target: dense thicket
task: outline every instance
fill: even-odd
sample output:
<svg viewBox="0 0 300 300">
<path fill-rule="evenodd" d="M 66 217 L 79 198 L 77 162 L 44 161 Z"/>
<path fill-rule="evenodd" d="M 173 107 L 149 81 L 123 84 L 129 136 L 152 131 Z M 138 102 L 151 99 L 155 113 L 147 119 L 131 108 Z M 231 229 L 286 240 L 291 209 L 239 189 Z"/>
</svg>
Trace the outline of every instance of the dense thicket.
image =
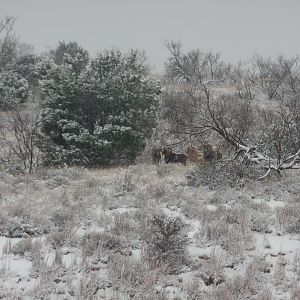
<svg viewBox="0 0 300 300">
<path fill-rule="evenodd" d="M 273 170 L 279 172 L 284 169 L 297 168 L 300 161 L 300 80 L 299 59 L 280 56 L 274 59 L 264 59 L 256 55 L 249 64 L 234 66 L 221 62 L 219 54 L 207 53 L 196 50 L 184 53 L 180 43 L 169 42 L 167 46 L 170 56 L 166 64 L 165 75 L 165 80 L 167 88 L 162 98 L 161 115 L 166 135 L 175 138 L 177 144 L 186 141 L 200 144 L 211 143 L 225 143 L 236 150 L 236 157 L 242 157 L 244 161 L 258 164 L 266 170 L 266 176 Z"/>
</svg>

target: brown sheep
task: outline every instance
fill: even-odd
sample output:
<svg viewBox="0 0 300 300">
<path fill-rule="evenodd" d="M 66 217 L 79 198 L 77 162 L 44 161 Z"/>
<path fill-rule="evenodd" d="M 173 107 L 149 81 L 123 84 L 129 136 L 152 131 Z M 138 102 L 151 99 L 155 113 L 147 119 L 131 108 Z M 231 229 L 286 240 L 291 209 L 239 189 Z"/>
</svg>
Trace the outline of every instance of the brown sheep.
<svg viewBox="0 0 300 300">
<path fill-rule="evenodd" d="M 204 159 L 208 161 L 217 160 L 222 159 L 222 155 L 221 153 L 216 146 L 212 146 L 211 144 L 205 144 L 203 145 L 202 146 Z"/>
<path fill-rule="evenodd" d="M 204 157 L 202 151 L 199 150 L 192 146 L 188 146 L 187 149 L 187 154 L 188 158 L 191 162 L 198 163 L 204 161 Z"/>
<path fill-rule="evenodd" d="M 205 161 L 209 161 L 218 160 L 222 159 L 222 154 L 215 145 L 208 144 L 204 144 L 198 149 L 192 146 L 187 147 L 187 154 L 190 161 L 196 163 L 200 163 Z"/>
<path fill-rule="evenodd" d="M 184 154 L 180 154 L 174 153 L 170 147 L 165 147 L 164 149 L 163 147 L 162 153 L 164 156 L 165 163 L 180 163 L 184 165 L 185 167 L 187 160 L 187 156 Z"/>
</svg>

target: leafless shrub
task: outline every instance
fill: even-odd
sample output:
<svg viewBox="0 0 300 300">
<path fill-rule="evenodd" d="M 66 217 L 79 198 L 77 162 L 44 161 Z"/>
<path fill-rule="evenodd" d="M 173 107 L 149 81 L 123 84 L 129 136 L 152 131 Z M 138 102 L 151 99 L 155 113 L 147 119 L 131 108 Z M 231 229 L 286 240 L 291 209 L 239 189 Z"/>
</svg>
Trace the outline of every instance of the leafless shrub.
<svg viewBox="0 0 300 300">
<path fill-rule="evenodd" d="M 192 200 L 194 199 L 188 199 L 187 201 L 183 202 L 181 208 L 181 212 L 187 217 L 191 219 L 197 219 L 202 209 L 202 204 L 198 199 Z"/>
<path fill-rule="evenodd" d="M 33 247 L 31 251 L 31 259 L 33 272 L 40 272 L 45 268 L 47 263 L 45 262 L 44 255 L 42 248 L 42 242 L 39 242 L 36 247 Z"/>
<path fill-rule="evenodd" d="M 222 285 L 214 290 L 212 292 L 211 296 L 216 300 L 234 300 L 245 299 L 249 298 L 254 295 L 256 295 L 259 289 L 259 262 L 255 259 L 249 263 L 246 268 L 244 274 L 235 276 L 234 278 L 227 281 Z"/>
<path fill-rule="evenodd" d="M 100 288 L 101 284 L 101 282 L 98 277 L 96 273 L 91 273 L 87 274 L 83 274 L 80 278 L 79 284 L 79 288 L 76 288 L 76 293 L 74 293 L 74 297 L 76 294 L 76 298 L 79 300 L 92 300 L 96 298 L 96 297 L 99 298 L 97 294 Z"/>
<path fill-rule="evenodd" d="M 277 108 L 273 109 L 259 109 L 258 114 L 257 121 L 261 127 L 261 129 L 257 131 L 258 145 L 257 149 L 261 152 L 271 157 L 275 157 L 279 162 L 283 162 L 285 158 L 299 150 L 299 136 L 300 132 L 298 128 L 299 124 L 297 124 L 298 120 L 295 121 L 292 112 L 287 108 L 282 105 Z"/>
<path fill-rule="evenodd" d="M 267 236 L 265 235 L 264 234 L 263 243 L 264 248 L 269 249 L 271 248 L 271 245 L 269 240 Z"/>
<path fill-rule="evenodd" d="M 23 239 L 15 244 L 11 247 L 10 252 L 14 254 L 14 255 L 18 255 L 23 256 L 27 251 L 30 255 L 31 252 L 35 252 L 36 250 L 36 249 L 41 247 L 41 242 L 39 241 L 33 241 L 31 237 Z"/>
<path fill-rule="evenodd" d="M 300 231 L 300 203 L 295 203 L 297 204 L 288 204 L 283 207 L 279 208 L 277 208 L 277 214 L 276 212 L 277 219 L 277 223 L 280 229 L 284 229 L 286 232 L 291 233 L 298 234 Z"/>
<path fill-rule="evenodd" d="M 269 216 L 264 214 L 261 215 L 257 214 L 251 216 L 250 223 L 250 230 L 256 232 L 266 233 L 270 233 L 272 231 L 270 221 Z"/>
<path fill-rule="evenodd" d="M 97 232 L 96 232 L 86 234 L 82 237 L 81 244 L 82 250 L 84 254 L 84 256 L 90 256 L 95 254 L 99 251 L 106 251 L 114 253 L 120 253 L 124 255 L 126 255 L 130 254 L 130 252 L 126 247 L 122 238 L 112 234 L 109 234 Z"/>
<path fill-rule="evenodd" d="M 274 267 L 274 271 L 273 275 L 274 283 L 276 286 L 282 284 L 285 278 L 286 274 L 286 266 L 287 262 L 286 262 L 285 258 L 281 257 L 279 257 L 276 262 L 275 266 Z"/>
<path fill-rule="evenodd" d="M 14 24 L 17 18 L 12 16 L 8 16 L 6 17 L 0 21 L 0 69 L 4 68 L 7 64 L 11 63 L 16 59 L 17 55 L 17 50 L 19 42 L 18 39 L 14 33 Z"/>
<path fill-rule="evenodd" d="M 75 230 L 73 226 L 68 226 L 63 229 L 64 230 L 58 231 L 54 231 L 49 233 L 46 237 L 47 242 L 49 242 L 54 249 L 57 249 L 67 245 L 71 245 L 73 243 L 77 244 L 76 243 Z"/>
<path fill-rule="evenodd" d="M 215 245 L 219 245 L 228 252 L 229 255 L 234 255 L 239 257 L 243 256 L 244 250 L 254 248 L 253 238 L 249 229 L 249 219 L 248 212 L 243 208 L 239 208 L 227 209 L 220 207 L 216 210 L 212 211 L 204 208 L 199 214 L 199 218 L 201 225 L 199 231 L 198 238 L 201 244 Z"/>
<path fill-rule="evenodd" d="M 260 292 L 255 299 L 256 300 L 274 300 L 272 288 L 264 288 L 263 291 Z"/>
<path fill-rule="evenodd" d="M 158 176 L 161 177 L 161 178 L 166 176 L 170 174 L 171 170 L 171 166 L 166 164 L 163 162 L 159 164 L 156 167 L 156 171 Z"/>
<path fill-rule="evenodd" d="M 243 64 L 239 63 L 234 69 L 232 73 L 231 78 L 234 87 L 235 87 L 238 97 L 241 99 L 253 100 L 255 96 L 255 82 L 254 73 L 250 66 Z"/>
<path fill-rule="evenodd" d="M 1 147 L 0 156 L 0 162 L 6 166 L 7 170 L 14 171 L 22 171 L 32 173 L 38 168 L 40 161 L 40 153 L 37 145 L 38 143 L 38 129 L 39 123 L 38 119 L 39 115 L 38 111 L 40 110 L 34 105 L 25 109 L 17 106 L 10 106 L 7 110 L 5 119 L 3 119 L 0 125 L 0 143 Z"/>
<path fill-rule="evenodd" d="M 113 223 L 111 228 L 110 231 L 112 234 L 123 237 L 127 237 L 134 236 L 135 231 L 136 233 L 136 228 L 135 224 L 132 220 L 128 213 L 124 213 L 122 214 L 118 214 L 114 215 L 113 219 Z"/>
<path fill-rule="evenodd" d="M 205 225 L 200 228 L 199 237 L 200 241 L 202 242 L 202 241 L 206 244 L 214 245 L 223 243 L 222 242 L 223 238 L 229 234 L 229 226 L 226 222 L 219 220 L 221 221 L 215 221 L 211 223 L 206 223 Z"/>
<path fill-rule="evenodd" d="M 262 169 L 263 174 L 257 174 L 261 180 L 270 175 L 270 171 L 280 172 L 287 169 L 297 169 L 300 161 L 299 127 L 299 76 L 297 69 L 298 58 L 287 59 L 281 56 L 274 62 L 269 59 L 265 60 L 256 56 L 255 64 L 259 71 L 251 75 L 251 82 L 255 84 L 256 80 L 261 82 L 261 88 L 266 88 L 270 99 L 274 97 L 281 99 L 281 105 L 277 109 L 269 108 L 264 112 L 259 110 L 254 104 L 250 97 L 245 97 L 240 93 L 237 98 L 234 93 L 222 90 L 225 84 L 234 79 L 232 75 L 232 67 L 221 62 L 218 57 L 215 63 L 219 71 L 217 76 L 212 76 L 206 69 L 206 56 L 198 50 L 183 53 L 181 43 L 170 42 L 166 44 L 170 55 L 165 71 L 166 79 L 175 86 L 173 89 L 176 96 L 174 101 L 175 113 L 168 109 L 172 100 L 166 102 L 167 114 L 162 114 L 162 118 L 170 124 L 167 130 L 183 142 L 192 139 L 200 140 L 217 137 L 236 150 L 235 157 L 241 157 L 244 161 L 254 163 Z M 248 96 L 252 92 L 247 89 Z"/>
<path fill-rule="evenodd" d="M 114 285 L 118 287 L 121 292 L 131 298 L 138 299 L 147 299 L 149 295 L 153 293 L 153 288 L 158 281 L 161 276 L 163 270 L 158 268 L 154 270 L 152 270 L 146 261 L 141 261 L 130 257 L 126 257 L 118 254 L 112 256 L 108 264 L 109 268 L 109 276 Z"/>
<path fill-rule="evenodd" d="M 42 167 L 37 170 L 37 172 L 36 176 L 38 176 L 45 180 L 53 178 L 58 176 L 59 177 L 63 177 L 73 181 L 82 179 L 89 178 L 88 170 L 82 167 L 70 167 L 57 169 L 45 168 Z"/>
<path fill-rule="evenodd" d="M 188 182 L 190 186 L 208 185 L 212 189 L 221 188 L 236 187 L 240 187 L 244 186 L 247 182 L 251 180 L 255 180 L 264 173 L 261 169 L 259 169 L 254 165 L 246 165 L 238 161 L 228 161 L 226 162 L 215 162 L 205 163 L 198 166 L 193 169 L 187 176 Z"/>
<path fill-rule="evenodd" d="M 152 208 L 147 207 L 143 207 L 135 212 L 134 219 L 137 224 L 137 226 L 138 234 L 142 241 L 146 241 L 150 240 L 152 236 L 151 225 L 153 215 L 158 214 L 156 210 Z"/>
<path fill-rule="evenodd" d="M 129 168 L 125 171 L 124 176 L 122 186 L 124 192 L 132 192 L 134 190 L 135 186 L 134 181 L 133 183 L 134 177 L 134 170 L 130 168 Z"/>
<path fill-rule="evenodd" d="M 300 277 L 300 250 L 298 250 L 295 254 L 293 260 L 293 270 L 296 274 L 299 279 Z"/>
<path fill-rule="evenodd" d="M 267 58 L 266 59 L 260 56 L 255 55 L 253 59 L 253 64 L 255 68 L 255 72 L 258 79 L 257 83 L 268 96 L 269 99 L 280 99 L 282 93 L 284 92 L 288 93 L 294 91 L 297 84 L 297 65 L 299 61 L 298 57 L 286 58 L 281 55 L 275 59 Z"/>
<path fill-rule="evenodd" d="M 53 212 L 51 215 L 51 221 L 58 230 L 59 231 L 63 231 L 66 226 L 70 226 L 73 222 L 74 220 L 74 216 L 70 210 L 70 209 L 59 208 L 54 211 Z"/>
<path fill-rule="evenodd" d="M 187 283 L 185 287 L 186 292 L 188 297 L 189 297 L 188 299 L 196 300 L 199 299 L 204 299 L 200 296 L 203 294 L 202 285 L 201 279 L 197 277 L 194 277 L 192 281 Z"/>
<path fill-rule="evenodd" d="M 291 292 L 291 296 L 290 300 L 299 300 L 300 290 L 300 285 L 298 282 L 294 284 Z"/>
<path fill-rule="evenodd" d="M 240 227 L 240 226 L 235 224 L 231 226 L 230 227 L 227 235 L 223 236 L 223 240 L 221 245 L 223 249 L 227 250 L 228 254 L 234 256 L 241 257 L 244 255 L 244 251 L 247 250 L 253 250 L 255 247 L 253 237 L 249 232 L 243 232 Z"/>
</svg>

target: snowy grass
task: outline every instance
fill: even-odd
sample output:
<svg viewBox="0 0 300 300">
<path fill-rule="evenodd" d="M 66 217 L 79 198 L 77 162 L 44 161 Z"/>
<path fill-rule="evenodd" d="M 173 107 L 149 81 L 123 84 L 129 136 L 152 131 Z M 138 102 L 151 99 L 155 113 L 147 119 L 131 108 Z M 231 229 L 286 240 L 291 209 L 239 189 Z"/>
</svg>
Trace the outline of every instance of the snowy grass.
<svg viewBox="0 0 300 300">
<path fill-rule="evenodd" d="M 194 166 L 138 164 L 127 168 L 118 167 L 100 170 L 88 170 L 81 168 L 46 169 L 33 176 L 14 176 L 0 172 L 0 298 L 11 299 L 89 299 L 251 299 L 261 300 L 298 299 L 300 291 L 300 223 L 299 172 L 287 172 L 281 180 L 249 181 L 243 186 L 225 188 L 203 185 L 191 186 L 187 178 Z"/>
</svg>

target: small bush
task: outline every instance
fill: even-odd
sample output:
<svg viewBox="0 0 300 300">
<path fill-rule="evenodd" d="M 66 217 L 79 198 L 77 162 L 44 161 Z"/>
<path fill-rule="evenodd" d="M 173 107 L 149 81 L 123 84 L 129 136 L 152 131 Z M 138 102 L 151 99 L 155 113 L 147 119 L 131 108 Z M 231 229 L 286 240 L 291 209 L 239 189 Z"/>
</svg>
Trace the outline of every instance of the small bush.
<svg viewBox="0 0 300 300">
<path fill-rule="evenodd" d="M 60 208 L 60 209 L 55 210 L 52 214 L 51 218 L 51 222 L 53 223 L 55 227 L 57 227 L 59 231 L 63 230 L 68 224 L 72 223 L 74 217 L 73 216 L 70 210 Z"/>
<path fill-rule="evenodd" d="M 168 265 L 170 271 L 176 271 L 180 265 L 184 262 L 185 258 L 186 245 L 187 241 L 183 235 L 182 231 L 185 226 L 179 218 L 175 218 L 169 217 L 163 214 L 158 215 L 154 215 L 151 221 L 150 226 L 151 236 L 150 234 L 150 239 L 146 241 L 147 245 L 147 251 L 148 257 L 152 263 L 159 264 L 164 264 Z"/>
<path fill-rule="evenodd" d="M 299 283 L 295 283 L 293 286 L 291 294 L 291 298 L 289 299 L 294 300 L 299 300 L 300 290 L 300 285 Z"/>
<path fill-rule="evenodd" d="M 212 189 L 221 188 L 236 187 L 240 187 L 244 186 L 247 181 L 255 180 L 264 174 L 264 170 L 260 169 L 254 165 L 246 165 L 240 162 L 236 161 L 227 161 L 225 162 L 207 162 L 197 166 L 192 171 L 188 173 L 187 178 L 190 186 L 195 186 L 206 185 Z"/>
<path fill-rule="evenodd" d="M 277 222 L 280 229 L 284 229 L 287 232 L 293 234 L 299 234 L 300 232 L 300 205 L 296 203 L 297 204 L 289 205 L 285 205 L 285 206 L 281 208 L 277 208 Z"/>
<path fill-rule="evenodd" d="M 251 231 L 256 232 L 266 233 L 270 233 L 272 231 L 270 225 L 270 221 L 268 215 L 264 215 L 253 215 L 251 218 L 250 223 L 250 227 Z"/>
<path fill-rule="evenodd" d="M 113 223 L 111 228 L 111 232 L 117 236 L 128 237 L 133 235 L 135 231 L 135 225 L 128 213 L 125 213 L 121 214 L 116 214 L 113 219 Z"/>
<path fill-rule="evenodd" d="M 160 269 L 151 270 L 146 262 L 142 260 L 138 260 L 132 257 L 124 256 L 116 254 L 111 256 L 108 264 L 109 270 L 109 276 L 112 283 L 120 290 L 125 294 L 129 295 L 132 299 L 145 299 L 146 294 L 153 292 L 153 287 L 157 282 L 161 274 Z"/>
<path fill-rule="evenodd" d="M 222 258 L 218 257 L 213 254 L 206 262 L 204 266 L 204 268 L 200 274 L 200 276 L 204 282 L 206 286 L 213 285 L 217 286 L 218 285 L 224 282 L 225 278 L 224 277 L 224 273 L 222 267 Z"/>
<path fill-rule="evenodd" d="M 46 238 L 49 243 L 51 244 L 54 249 L 57 249 L 67 245 L 76 244 L 75 233 L 75 231 L 73 227 L 71 226 L 69 227 L 65 227 L 63 230 L 59 231 L 55 231 L 48 234 Z"/>
<path fill-rule="evenodd" d="M 212 299 L 217 300 L 222 300 L 245 299 L 253 299 L 252 297 L 257 294 L 261 287 L 259 286 L 260 282 L 259 262 L 255 257 L 252 262 L 251 260 L 245 269 L 244 274 L 240 274 L 227 281 L 224 285 L 222 285 L 214 290 L 212 290 Z"/>
<path fill-rule="evenodd" d="M 125 247 L 122 239 L 116 235 L 103 233 L 99 232 L 94 232 L 84 235 L 81 241 L 82 250 L 84 254 L 84 256 L 91 256 L 95 254 L 97 255 L 98 251 L 110 251 L 114 253 L 119 253 L 125 255 L 130 254 Z"/>
<path fill-rule="evenodd" d="M 35 250 L 41 247 L 41 242 L 38 241 L 34 242 L 31 237 L 23 239 L 12 246 L 9 252 L 13 253 L 14 255 L 18 255 L 22 256 L 27 252 L 31 255 L 30 253 L 33 252 L 37 251 Z"/>
<path fill-rule="evenodd" d="M 164 177 L 170 174 L 171 171 L 170 166 L 169 166 L 164 163 L 160 163 L 162 164 L 158 164 L 156 168 L 157 175 L 160 177 Z"/>
</svg>

